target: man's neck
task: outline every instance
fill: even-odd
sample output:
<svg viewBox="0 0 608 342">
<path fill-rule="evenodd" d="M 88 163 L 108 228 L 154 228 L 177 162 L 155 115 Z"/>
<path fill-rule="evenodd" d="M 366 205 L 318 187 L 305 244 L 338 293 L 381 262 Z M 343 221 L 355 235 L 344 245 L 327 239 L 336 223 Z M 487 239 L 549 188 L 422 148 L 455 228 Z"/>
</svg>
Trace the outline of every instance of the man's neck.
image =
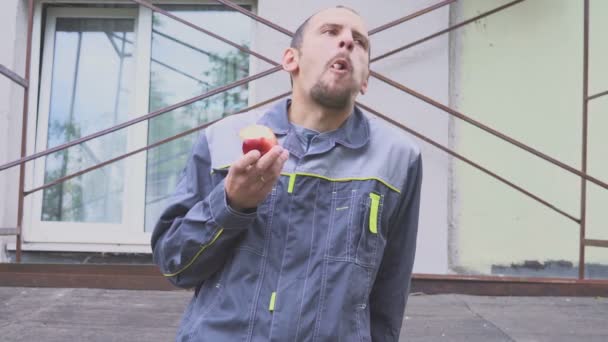
<svg viewBox="0 0 608 342">
<path fill-rule="evenodd" d="M 289 121 L 296 125 L 322 133 L 334 130 L 340 127 L 346 120 L 353 111 L 353 105 L 343 110 L 334 110 L 322 107 L 310 99 L 299 96 L 294 92 L 290 106 L 288 111 Z"/>
</svg>

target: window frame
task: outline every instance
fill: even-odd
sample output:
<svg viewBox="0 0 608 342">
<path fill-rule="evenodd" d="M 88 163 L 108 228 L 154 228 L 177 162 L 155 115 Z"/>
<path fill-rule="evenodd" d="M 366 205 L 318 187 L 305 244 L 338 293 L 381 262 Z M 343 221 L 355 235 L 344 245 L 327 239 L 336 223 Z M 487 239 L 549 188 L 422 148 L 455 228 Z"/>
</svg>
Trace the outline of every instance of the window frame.
<svg viewBox="0 0 608 342">
<path fill-rule="evenodd" d="M 76 3 L 83 7 L 74 6 L 66 7 L 44 6 L 51 4 L 74 4 L 74 1 L 64 0 L 36 1 L 34 12 L 31 64 L 32 75 L 30 83 L 40 85 L 31 89 L 29 98 L 28 143 L 28 154 L 42 151 L 46 148 L 52 68 L 55 17 L 121 18 L 126 16 L 135 20 L 135 90 L 134 110 L 129 112 L 129 120 L 148 113 L 149 102 L 152 24 L 153 11 L 130 1 L 81 0 Z M 125 159 L 125 178 L 123 194 L 123 223 L 52 222 L 41 220 L 43 189 L 25 197 L 23 235 L 23 250 L 112 252 L 126 252 L 151 253 L 150 242 L 151 232 L 144 232 L 145 210 L 147 153 L 143 152 L 129 157 Z M 148 122 L 144 121 L 127 128 L 127 152 L 147 145 Z M 26 164 L 26 190 L 43 184 L 46 157 L 42 157 Z M 155 5 L 201 5 L 218 4 L 213 1 L 189 0 L 188 1 L 155 1 Z M 103 8 L 86 6 L 95 4 L 135 5 L 131 8 Z M 239 4 L 248 5 L 255 13 L 257 4 L 248 1 L 240 1 Z M 252 84 L 249 86 L 249 102 L 254 98 Z M 255 35 L 251 34 L 251 47 L 255 46 Z M 250 57 L 250 71 L 256 61 Z M 252 22 L 252 33 L 257 23 Z M 36 47 L 44 46 L 44 51 Z"/>
<path fill-rule="evenodd" d="M 55 221 L 41 221 L 43 191 L 39 191 L 31 195 L 32 199 L 31 210 L 29 214 L 30 223 L 24 232 L 25 241 L 67 243 L 117 243 L 140 244 L 146 243 L 146 236 L 139 234 L 137 227 L 142 225 L 139 213 L 143 208 L 139 189 L 146 180 L 136 174 L 145 170 L 145 163 L 140 162 L 141 154 L 125 160 L 124 186 L 122 195 L 123 207 L 122 223 L 99 223 Z M 53 7 L 47 9 L 44 36 L 44 50 L 42 55 L 38 118 L 35 149 L 37 153 L 46 149 L 50 103 L 52 75 L 54 62 L 55 25 L 57 18 L 124 18 L 133 19 L 135 24 L 136 55 L 134 81 L 136 94 L 134 101 L 129 109 L 129 119 L 133 118 L 136 112 L 140 112 L 143 103 L 146 99 L 139 90 L 138 84 L 142 77 L 143 66 L 139 57 L 144 44 L 139 44 L 146 21 L 138 18 L 137 9 L 109 8 L 63 8 Z M 126 129 L 127 135 L 127 144 L 125 152 L 133 149 L 142 143 L 141 126 L 135 125 Z M 34 163 L 33 174 L 33 184 L 39 185 L 44 184 L 45 165 L 46 157 L 37 159 Z"/>
</svg>

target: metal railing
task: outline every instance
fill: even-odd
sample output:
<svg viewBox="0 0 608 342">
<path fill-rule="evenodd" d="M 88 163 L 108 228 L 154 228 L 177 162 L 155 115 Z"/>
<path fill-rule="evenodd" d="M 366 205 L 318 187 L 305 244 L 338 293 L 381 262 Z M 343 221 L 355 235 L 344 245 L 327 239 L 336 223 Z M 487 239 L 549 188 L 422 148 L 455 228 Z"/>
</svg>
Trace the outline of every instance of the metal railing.
<svg viewBox="0 0 608 342">
<path fill-rule="evenodd" d="M 34 0 L 28 0 L 29 8 L 25 76 L 22 78 L 0 64 L 0 72 L 24 88 L 23 116 L 21 142 L 21 158 L 0 166 L 0 172 L 19 165 L 19 190 L 17 227 L 0 229 L 0 233 L 17 235 L 16 261 L 21 262 L 21 251 L 24 197 L 31 194 L 136 154 L 150 149 L 200 130 L 214 123 L 209 122 L 95 165 L 29 190 L 25 190 L 25 163 L 33 160 L 105 135 L 198 101 L 202 100 L 277 72 L 282 69 L 279 63 L 263 55 L 197 25 L 180 18 L 145 0 L 129 0 L 186 25 L 273 65 L 270 69 L 217 88 L 200 95 L 146 114 L 120 124 L 31 155 L 26 155 L 29 86 Z M 581 170 L 577 169 L 445 105 L 371 69 L 371 76 L 391 86 L 447 113 L 537 157 L 559 168 L 581 178 L 580 195 L 580 216 L 576 217 L 560 209 L 546 200 L 449 148 L 362 103 L 357 103 L 361 108 L 391 123 L 433 146 L 479 170 L 578 224 L 580 229 L 579 248 L 579 280 L 584 280 L 585 272 L 585 246 L 608 247 L 608 240 L 587 239 L 585 234 L 586 222 L 586 211 L 587 181 L 608 191 L 608 184 L 592 176 L 587 174 L 588 140 L 588 102 L 608 94 L 608 90 L 589 96 L 588 92 L 589 58 L 589 0 L 583 0 L 584 10 L 583 80 L 582 93 L 583 98 L 582 119 L 583 124 L 582 141 L 582 161 Z M 371 64 L 457 29 L 490 15 L 494 14 L 521 3 L 526 0 L 516 0 L 505 4 L 371 59 Z M 458 0 L 445 0 L 433 5 L 368 31 L 370 36 L 456 2 Z M 215 0 L 218 2 L 290 37 L 294 34 L 288 30 L 241 7 L 228 0 Z M 244 112 L 270 103 L 287 96 L 291 93 L 287 92 L 242 110 L 236 113 Z"/>
</svg>

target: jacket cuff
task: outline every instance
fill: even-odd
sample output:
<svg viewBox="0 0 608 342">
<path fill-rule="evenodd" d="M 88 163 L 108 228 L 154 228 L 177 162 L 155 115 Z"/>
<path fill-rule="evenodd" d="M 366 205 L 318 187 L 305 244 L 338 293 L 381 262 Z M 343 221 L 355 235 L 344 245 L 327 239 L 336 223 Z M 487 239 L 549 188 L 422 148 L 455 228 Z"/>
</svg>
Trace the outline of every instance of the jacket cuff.
<svg viewBox="0 0 608 342">
<path fill-rule="evenodd" d="M 221 227 L 225 229 L 244 229 L 251 225 L 257 216 L 257 211 L 249 212 L 240 212 L 232 208 L 228 205 L 227 198 L 223 183 L 219 183 L 214 189 L 209 197 L 209 203 L 213 220 Z"/>
</svg>

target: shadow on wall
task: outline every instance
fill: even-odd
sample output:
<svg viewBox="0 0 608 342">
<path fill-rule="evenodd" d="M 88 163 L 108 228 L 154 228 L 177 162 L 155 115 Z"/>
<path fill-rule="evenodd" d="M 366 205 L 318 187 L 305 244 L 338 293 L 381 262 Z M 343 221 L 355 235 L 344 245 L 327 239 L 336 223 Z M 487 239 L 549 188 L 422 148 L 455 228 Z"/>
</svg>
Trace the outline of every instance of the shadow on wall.
<svg viewBox="0 0 608 342">
<path fill-rule="evenodd" d="M 78 252 L 50 252 L 22 251 L 22 263 L 28 264 L 102 264 L 109 265 L 113 264 L 118 265 L 153 265 L 152 255 L 143 253 L 100 253 Z M 8 261 L 0 261 L 1 262 L 15 262 L 15 251 L 8 251 Z"/>
<path fill-rule="evenodd" d="M 578 278 L 578 265 L 575 266 L 572 262 L 563 260 L 549 260 L 544 262 L 540 262 L 536 260 L 528 260 L 519 264 L 512 264 L 508 266 L 502 265 L 493 265 L 491 269 L 491 275 L 497 275 L 523 277 L 544 277 L 567 278 Z M 592 279 L 608 279 L 608 265 L 594 263 L 592 264 L 585 264 L 585 278 Z"/>
</svg>

